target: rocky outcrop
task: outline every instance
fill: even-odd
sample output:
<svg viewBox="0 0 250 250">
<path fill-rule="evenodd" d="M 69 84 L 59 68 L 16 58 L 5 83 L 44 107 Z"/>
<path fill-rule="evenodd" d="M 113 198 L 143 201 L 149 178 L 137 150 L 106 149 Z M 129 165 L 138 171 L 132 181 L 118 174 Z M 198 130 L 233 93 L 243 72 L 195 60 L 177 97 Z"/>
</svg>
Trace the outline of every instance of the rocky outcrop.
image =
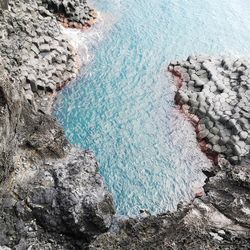
<svg viewBox="0 0 250 250">
<path fill-rule="evenodd" d="M 187 61 L 173 62 L 169 65 L 169 70 L 173 72 L 179 78 L 181 86 L 180 85 L 176 97 L 176 101 L 185 109 L 189 109 L 189 113 L 196 115 L 200 121 L 197 123 L 198 135 L 198 139 L 206 141 L 207 150 L 218 154 L 222 154 L 233 163 L 239 163 L 241 159 L 249 156 L 250 144 L 250 135 L 249 131 L 250 127 L 250 63 L 249 59 L 218 58 L 202 57 L 189 57 Z"/>
<path fill-rule="evenodd" d="M 101 177 L 97 172 L 98 166 L 92 153 L 75 149 L 69 149 L 64 156 L 59 159 L 54 159 L 47 156 L 44 160 L 40 155 L 36 155 L 31 148 L 29 154 L 23 155 L 18 159 L 20 167 L 15 170 L 15 174 L 2 185 L 1 192 L 1 218 L 0 223 L 1 227 L 0 240 L 1 244 L 13 247 L 20 247 L 24 244 L 26 250 L 31 245 L 38 246 L 41 242 L 54 243 L 56 247 L 62 236 L 68 236 L 69 240 L 65 240 L 62 244 L 67 244 L 73 240 L 77 241 L 83 246 L 93 237 L 105 231 L 110 227 L 113 212 L 112 198 L 107 191 Z M 30 162 L 30 157 L 40 157 L 35 162 Z M 71 248 L 76 247 L 74 243 L 71 243 Z M 8 182 L 13 182 L 12 186 Z M 42 237 L 42 241 L 38 240 Z"/>
<path fill-rule="evenodd" d="M 94 23 L 97 16 L 97 13 L 93 10 L 95 9 L 90 8 L 87 3 L 86 0 L 76 0 L 72 1 L 64 0 L 63 1 L 59 0 L 40 0 L 42 6 L 43 6 L 47 9 L 52 13 L 56 14 L 58 20 L 62 22 L 62 23 L 65 27 L 76 28 L 85 28 L 89 27 Z"/>
<path fill-rule="evenodd" d="M 75 77 L 78 71 L 77 58 L 72 46 L 62 35 L 60 28 L 52 14 L 43 7 L 37 5 L 35 2 L 31 4 L 25 4 L 20 1 L 12 1 L 10 4 L 11 9 L 0 16 L 0 33 L 1 37 L 0 42 L 0 50 L 1 56 L 5 64 L 6 69 L 14 80 L 19 82 L 25 97 L 38 111 L 48 113 L 52 100 L 53 93 Z"/>
<path fill-rule="evenodd" d="M 74 148 L 68 142 L 61 128 L 50 114 L 50 109 L 57 90 L 75 77 L 79 67 L 74 50 L 62 33 L 59 25 L 50 11 L 35 1 L 16 1 L 10 1 L 9 10 L 3 11 L 0 17 L 0 132 L 1 139 L 0 148 L 0 248 L 13 249 L 85 249 L 91 239 L 104 232 L 110 227 L 114 211 L 112 198 L 105 186 L 101 177 L 98 173 L 98 165 L 92 153 Z"/>
<path fill-rule="evenodd" d="M 177 212 L 153 216 L 144 213 L 145 218 L 120 221 L 114 230 L 99 236 L 90 246 L 91 250 L 97 249 L 101 250 L 130 249 L 229 249 L 250 249 L 250 187 L 249 182 L 250 178 L 249 137 L 249 108 L 250 101 L 249 96 L 250 80 L 249 76 L 250 62 L 246 59 L 198 57 L 190 57 L 185 61 L 175 61 L 170 63 L 169 69 L 173 74 L 177 84 L 178 90 L 175 98 L 181 109 L 196 127 L 197 137 L 203 150 L 213 159 L 215 164 L 214 169 L 203 171 L 208 176 L 204 188 L 205 193 L 200 198 L 196 198 L 191 204 L 179 207 Z"/>
<path fill-rule="evenodd" d="M 189 250 L 194 249 L 207 249 L 211 250 L 224 249 L 236 250 L 241 249 L 249 249 L 250 241 L 249 213 L 250 209 L 249 195 L 250 191 L 249 186 L 249 163 L 241 166 L 233 166 L 228 163 L 222 162 L 215 168 L 214 172 L 206 173 L 208 177 L 206 185 L 204 187 L 206 195 L 196 199 L 190 204 L 180 206 L 176 212 L 163 214 L 154 216 L 145 214 L 142 218 L 130 219 L 123 221 L 119 221 L 114 230 L 99 236 L 90 245 L 90 250 L 104 250 L 131 249 L 135 250 L 140 249 L 177 249 L 185 249 Z"/>
<path fill-rule="evenodd" d="M 238 59 L 197 57 L 181 62 L 172 62 L 169 68 L 174 74 L 180 85 L 175 99 L 197 127 L 198 137 L 207 152 L 217 155 L 217 165 L 211 172 L 206 171 L 207 179 L 204 187 L 205 195 L 186 205 L 180 205 L 176 212 L 153 216 L 144 212 L 140 218 L 112 221 L 114 210 L 112 199 L 98 171 L 98 165 L 92 153 L 72 147 L 64 136 L 64 132 L 50 114 L 50 109 L 57 90 L 77 75 L 79 65 L 74 50 L 62 33 L 56 19 L 66 22 L 80 23 L 92 18 L 85 1 L 28 0 L 28 1 L 10 0 L 9 10 L 1 11 L 0 20 L 0 200 L 0 249 L 92 249 L 206 249 L 250 249 L 250 209 L 249 135 L 248 131 L 249 121 L 249 64 L 247 60 Z"/>
<path fill-rule="evenodd" d="M 197 199 L 193 204 L 186 207 L 179 208 L 175 213 L 170 213 L 154 216 L 150 216 L 140 219 L 130 219 L 119 223 L 119 231 L 106 233 L 100 236 L 91 244 L 89 249 L 94 250 L 125 250 L 150 249 L 161 250 L 198 249 L 202 250 L 207 249 L 211 250 L 224 249 L 232 249 L 236 250 L 249 248 L 249 233 L 245 228 L 235 225 L 233 221 L 224 216 L 210 204 L 207 204 Z"/>
<path fill-rule="evenodd" d="M 22 100 L 18 93 L 21 90 L 19 85 L 15 86 L 14 81 L 9 79 L 7 73 L 4 68 L 3 60 L 0 60 L 0 126 L 1 124 L 0 131 L 0 136 L 1 140 L 0 147 L 0 182 L 13 170 L 13 156 L 12 158 L 13 150 L 16 145 L 16 135 L 15 131 L 17 127 L 22 109 L 21 102 Z"/>
</svg>

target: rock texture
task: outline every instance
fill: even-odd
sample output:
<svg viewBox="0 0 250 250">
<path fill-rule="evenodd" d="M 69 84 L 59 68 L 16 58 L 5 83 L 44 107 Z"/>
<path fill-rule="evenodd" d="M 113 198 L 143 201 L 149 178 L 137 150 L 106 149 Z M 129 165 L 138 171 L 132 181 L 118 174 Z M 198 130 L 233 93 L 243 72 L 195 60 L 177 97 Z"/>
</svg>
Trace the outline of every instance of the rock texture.
<svg viewBox="0 0 250 250">
<path fill-rule="evenodd" d="M 48 113 L 52 99 L 52 95 L 56 89 L 60 89 L 63 85 L 73 79 L 76 75 L 78 71 L 76 55 L 71 45 L 62 35 L 60 28 L 52 14 L 43 7 L 36 4 L 35 2 L 31 4 L 25 4 L 20 1 L 12 1 L 10 4 L 10 11 L 5 11 L 0 17 L 0 51 L 2 59 L 5 64 L 5 68 L 14 80 L 12 81 L 19 81 L 25 97 L 38 111 Z"/>
<path fill-rule="evenodd" d="M 206 249 L 212 250 L 223 249 L 245 250 L 250 248 L 250 232 L 249 221 L 250 215 L 249 198 L 249 164 L 234 167 L 228 163 L 222 162 L 216 168 L 214 172 L 207 173 L 207 183 L 204 187 L 206 194 L 202 198 L 197 198 L 190 204 L 180 206 L 176 212 L 163 214 L 155 216 L 149 215 L 145 215 L 141 218 L 120 221 L 114 230 L 99 236 L 90 245 L 91 250 L 113 250 L 122 249 L 132 250 L 142 249 L 171 250 L 188 249 L 186 250 L 197 249 L 203 250 Z"/>
<path fill-rule="evenodd" d="M 0 134 L 1 139 L 0 148 L 0 249 L 85 249 L 91 239 L 104 232 L 110 227 L 114 211 L 112 198 L 105 186 L 101 177 L 98 173 L 98 165 L 92 153 L 74 148 L 68 143 L 61 128 L 50 115 L 50 110 L 56 91 L 76 76 L 78 69 L 76 54 L 70 44 L 64 37 L 55 17 L 37 1 L 16 1 L 10 1 L 9 10 L 1 11 L 0 20 Z"/>
<path fill-rule="evenodd" d="M 8 9 L 9 0 L 0 0 L 0 8 L 3 9 Z"/>
<path fill-rule="evenodd" d="M 206 146 L 208 151 L 218 154 L 222 154 L 233 163 L 239 163 L 244 157 L 249 157 L 250 143 L 250 67 L 250 63 L 249 59 L 220 58 L 200 57 L 189 57 L 186 61 L 174 62 L 170 64 L 169 68 L 179 80 L 180 85 L 176 97 L 176 102 L 190 113 L 197 116 L 199 121 L 197 122 L 198 140 L 206 140 Z"/>
<path fill-rule="evenodd" d="M 76 76 L 78 65 L 76 55 L 72 47 L 62 34 L 56 19 L 69 23 L 85 25 L 87 20 L 95 17 L 90 15 L 91 10 L 84 1 L 30 0 L 11 0 L 8 10 L 1 11 L 0 20 L 0 201 L 0 249 L 35 249 L 39 250 L 48 249 L 62 250 L 75 249 L 115 249 L 250 249 L 250 218 L 249 123 L 249 62 L 243 59 L 191 57 L 186 61 L 170 63 L 169 69 L 174 73 L 179 84 L 176 100 L 197 127 L 198 137 L 206 152 L 216 157 L 217 166 L 211 172 L 206 171 L 207 179 L 204 189 L 205 195 L 186 205 L 180 205 L 176 212 L 153 216 L 148 213 L 143 213 L 141 218 L 120 220 L 116 223 L 113 219 L 114 210 L 112 198 L 106 188 L 102 178 L 98 173 L 98 165 L 92 153 L 72 147 L 65 138 L 63 131 L 50 114 L 50 109 L 57 90 Z"/>
<path fill-rule="evenodd" d="M 78 28 L 85 28 L 89 27 L 94 23 L 97 16 L 97 13 L 93 10 L 95 9 L 90 8 L 87 3 L 86 0 L 76 0 L 72 1 L 64 0 L 40 0 L 42 5 L 46 7 L 50 12 L 56 14 L 59 21 L 63 22 L 62 23 L 65 27 Z"/>
<path fill-rule="evenodd" d="M 89 249 L 94 250 L 124 250 L 150 249 L 161 250 L 198 249 L 202 250 L 207 249 L 211 250 L 224 249 L 249 249 L 249 234 L 245 228 L 235 225 L 233 221 L 224 216 L 219 212 L 212 205 L 204 203 L 197 199 L 193 204 L 186 207 L 179 208 L 179 210 L 172 214 L 168 213 L 155 216 L 150 216 L 140 219 L 130 219 L 119 223 L 119 231 L 106 233 L 100 236 L 91 244 Z"/>
</svg>

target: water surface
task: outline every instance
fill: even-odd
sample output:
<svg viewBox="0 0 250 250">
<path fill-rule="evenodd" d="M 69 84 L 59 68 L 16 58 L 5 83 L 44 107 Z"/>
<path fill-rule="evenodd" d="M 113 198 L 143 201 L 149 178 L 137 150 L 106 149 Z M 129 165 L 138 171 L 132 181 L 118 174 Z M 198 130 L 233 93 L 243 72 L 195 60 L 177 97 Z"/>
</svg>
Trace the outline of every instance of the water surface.
<svg viewBox="0 0 250 250">
<path fill-rule="evenodd" d="M 210 163 L 197 147 L 194 130 L 187 120 L 178 111 L 173 103 L 175 87 L 172 81 L 166 77 L 166 66 L 170 60 L 186 57 L 193 54 L 207 54 L 211 55 L 226 54 L 247 55 L 250 51 L 250 0 L 244 0 L 139 0 L 128 0 L 124 1 L 114 0 L 92 0 L 92 4 L 102 13 L 103 19 L 93 29 L 77 37 L 78 45 L 83 57 L 90 56 L 80 78 L 68 86 L 61 92 L 55 105 L 54 114 L 65 129 L 67 137 L 75 145 L 92 150 L 96 155 L 101 168 L 100 172 L 104 177 L 109 189 L 113 193 L 117 209 L 120 214 L 128 215 L 138 214 L 139 209 L 144 208 L 154 213 L 174 209 L 180 200 L 189 200 L 193 195 L 192 188 L 194 184 L 203 180 L 202 167 L 209 167 Z"/>
</svg>

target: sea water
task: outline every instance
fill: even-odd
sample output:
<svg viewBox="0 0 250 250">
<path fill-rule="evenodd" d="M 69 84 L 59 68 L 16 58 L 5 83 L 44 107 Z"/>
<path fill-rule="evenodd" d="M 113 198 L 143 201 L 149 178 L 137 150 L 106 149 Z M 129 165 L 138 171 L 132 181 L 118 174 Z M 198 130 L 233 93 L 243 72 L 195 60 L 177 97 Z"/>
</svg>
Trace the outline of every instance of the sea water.
<svg viewBox="0 0 250 250">
<path fill-rule="evenodd" d="M 122 215 L 137 215 L 140 209 L 146 209 L 153 213 L 174 209 L 179 202 L 191 199 L 194 195 L 192 187 L 198 184 L 202 185 L 204 178 L 201 169 L 212 166 L 205 156 L 200 150 L 197 144 L 194 130 L 186 118 L 179 112 L 174 103 L 174 97 L 175 85 L 166 72 L 168 63 L 174 59 L 184 59 L 188 56 L 197 54 L 218 55 L 249 55 L 250 49 L 250 0 L 244 0 L 115 0 L 91 0 L 92 5 L 101 12 L 101 17 L 96 25 L 85 33 L 75 33 L 75 40 L 84 64 L 79 78 L 60 92 L 54 108 L 54 114 L 63 127 L 70 142 L 85 149 L 89 149 L 95 153 L 100 166 L 100 172 L 103 176 L 109 189 L 112 193 L 118 213 Z"/>
</svg>

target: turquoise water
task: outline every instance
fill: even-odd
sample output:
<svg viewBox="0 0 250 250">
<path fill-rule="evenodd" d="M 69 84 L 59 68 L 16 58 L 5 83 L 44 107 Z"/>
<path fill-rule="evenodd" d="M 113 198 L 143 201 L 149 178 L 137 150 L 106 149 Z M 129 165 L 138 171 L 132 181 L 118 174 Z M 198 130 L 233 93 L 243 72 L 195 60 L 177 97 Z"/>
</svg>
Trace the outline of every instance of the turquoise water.
<svg viewBox="0 0 250 250">
<path fill-rule="evenodd" d="M 113 193 L 118 213 L 125 215 L 133 215 L 138 214 L 139 209 L 144 208 L 154 213 L 174 209 L 179 201 L 192 198 L 194 183 L 201 183 L 204 177 L 201 171 L 201 167 L 210 167 L 210 163 L 200 151 L 197 145 L 193 129 L 187 120 L 178 111 L 173 103 L 175 87 L 170 77 L 166 76 L 166 66 L 171 59 L 184 58 L 191 54 L 207 54 L 211 55 L 226 54 L 250 54 L 250 0 L 128 0 L 124 1 L 114 0 L 103 1 L 92 0 L 92 4 L 102 13 L 103 20 L 87 33 L 83 34 L 84 38 L 80 48 L 88 46 L 88 50 L 83 53 L 91 55 L 88 65 L 84 69 L 81 76 L 61 92 L 55 105 L 54 114 L 65 129 L 67 137 L 75 145 L 92 150 L 96 155 L 101 168 L 100 172 L 104 177 L 109 189 Z"/>
</svg>

